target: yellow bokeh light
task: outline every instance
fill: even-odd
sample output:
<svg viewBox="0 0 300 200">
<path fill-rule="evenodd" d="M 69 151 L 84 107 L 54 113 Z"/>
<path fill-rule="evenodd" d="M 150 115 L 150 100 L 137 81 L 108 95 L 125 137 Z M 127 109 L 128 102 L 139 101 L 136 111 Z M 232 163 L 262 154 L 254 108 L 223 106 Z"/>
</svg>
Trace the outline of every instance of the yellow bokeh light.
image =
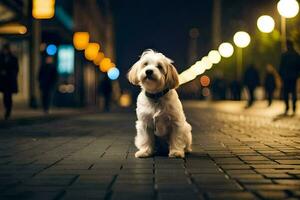
<svg viewBox="0 0 300 200">
<path fill-rule="evenodd" d="M 26 34 L 27 32 L 27 27 L 21 24 L 15 23 L 10 23 L 12 24 L 7 24 L 0 27 L 0 33 L 3 34 Z"/>
<path fill-rule="evenodd" d="M 100 69 L 102 72 L 106 72 L 111 68 L 113 67 L 113 64 L 109 58 L 103 58 L 101 62 L 100 63 Z"/>
<path fill-rule="evenodd" d="M 32 5 L 33 5 L 32 10 L 32 16 L 37 19 L 49 19 L 53 17 L 55 13 L 55 0 L 33 0 Z"/>
<path fill-rule="evenodd" d="M 251 39 L 249 34 L 248 33 L 243 31 L 240 31 L 236 33 L 235 34 L 233 38 L 234 42 L 236 45 L 237 46 L 241 48 L 243 48 L 247 47 L 250 43 Z"/>
<path fill-rule="evenodd" d="M 257 26 L 260 31 L 264 33 L 269 33 L 273 31 L 275 26 L 275 22 L 273 18 L 272 17 L 267 15 L 262 15 L 264 16 L 259 17 L 257 21 Z"/>
<path fill-rule="evenodd" d="M 100 52 L 99 51 L 96 57 L 93 61 L 94 64 L 96 65 L 100 65 L 100 63 L 102 60 L 102 58 L 103 60 L 105 56 L 104 53 Z"/>
<path fill-rule="evenodd" d="M 234 50 L 233 46 L 229 43 L 223 43 L 219 46 L 218 50 L 221 56 L 227 58 L 231 57 L 233 55 L 234 51 Z"/>
<path fill-rule="evenodd" d="M 214 64 L 217 64 L 221 61 L 221 57 L 219 52 L 215 50 L 211 50 L 208 55 L 209 60 Z"/>
<path fill-rule="evenodd" d="M 280 0 L 277 5 L 277 9 L 281 16 L 282 16 L 286 18 L 291 18 L 296 17 L 299 11 L 299 3 L 295 0 Z"/>
<path fill-rule="evenodd" d="M 126 93 L 122 94 L 119 100 L 119 103 L 121 107 L 129 107 L 132 103 L 132 99 L 130 94 Z"/>
<path fill-rule="evenodd" d="M 88 32 L 75 32 L 73 36 L 73 41 L 74 47 L 78 50 L 83 50 L 87 47 L 89 43 L 89 39 L 90 37 Z"/>
<path fill-rule="evenodd" d="M 85 50 L 85 57 L 86 59 L 91 61 L 95 59 L 100 49 L 100 45 L 97 43 L 89 43 Z"/>
</svg>

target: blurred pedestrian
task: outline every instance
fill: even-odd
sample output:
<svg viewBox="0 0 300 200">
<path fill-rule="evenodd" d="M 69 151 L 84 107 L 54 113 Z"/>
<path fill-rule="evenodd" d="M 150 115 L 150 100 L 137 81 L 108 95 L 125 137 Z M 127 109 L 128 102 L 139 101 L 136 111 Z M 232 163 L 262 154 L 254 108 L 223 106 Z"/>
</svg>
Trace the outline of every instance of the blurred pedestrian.
<svg viewBox="0 0 300 200">
<path fill-rule="evenodd" d="M 227 84 L 221 71 L 216 71 L 215 76 L 212 82 L 212 94 L 213 100 L 225 100 L 226 98 L 226 92 Z"/>
<path fill-rule="evenodd" d="M 103 95 L 104 99 L 104 111 L 108 112 L 110 109 L 111 100 L 112 96 L 112 85 L 111 81 L 106 74 L 105 77 L 103 79 L 100 83 L 99 89 L 99 93 Z"/>
<path fill-rule="evenodd" d="M 39 78 L 38 76 L 40 90 L 41 92 L 41 96 L 42 106 L 45 113 L 48 113 L 52 97 L 53 90 L 55 87 L 57 80 L 58 76 L 56 67 L 54 63 L 54 58 L 50 56 L 47 56 L 45 59 L 44 63 L 41 66 L 39 73 Z"/>
<path fill-rule="evenodd" d="M 249 97 L 248 99 L 248 103 L 246 107 L 251 107 L 253 104 L 255 100 L 254 93 L 255 89 L 257 88 L 260 83 L 258 70 L 256 68 L 254 64 L 252 64 L 248 66 L 244 74 L 243 82 L 247 89 Z"/>
<path fill-rule="evenodd" d="M 9 44 L 5 44 L 3 47 L 2 52 L 0 56 L 0 90 L 3 94 L 3 101 L 5 109 L 5 112 L 4 117 L 6 121 L 11 115 L 13 103 L 12 95 L 18 92 L 18 87 L 17 78 L 19 69 L 17 56 L 16 58 L 11 51 L 10 46 Z"/>
<path fill-rule="evenodd" d="M 281 56 L 281 60 L 279 69 L 279 73 L 281 77 L 283 84 L 283 91 L 282 89 L 285 106 L 285 113 L 283 114 L 287 114 L 289 110 L 289 94 L 293 95 L 292 96 L 292 107 L 294 115 L 296 112 L 297 90 L 296 85 L 298 76 L 299 78 L 300 68 L 300 57 L 299 55 L 294 48 L 292 41 L 288 40 L 287 43 L 287 51 L 282 54 Z"/>
<path fill-rule="evenodd" d="M 233 80 L 230 84 L 231 100 L 237 101 L 241 100 L 241 85 L 239 81 L 237 80 Z"/>
<path fill-rule="evenodd" d="M 267 64 L 266 69 L 266 73 L 265 78 L 264 85 L 266 96 L 268 100 L 268 106 L 271 106 L 273 99 L 274 92 L 276 88 L 276 71 L 274 67 L 270 64 Z"/>
</svg>

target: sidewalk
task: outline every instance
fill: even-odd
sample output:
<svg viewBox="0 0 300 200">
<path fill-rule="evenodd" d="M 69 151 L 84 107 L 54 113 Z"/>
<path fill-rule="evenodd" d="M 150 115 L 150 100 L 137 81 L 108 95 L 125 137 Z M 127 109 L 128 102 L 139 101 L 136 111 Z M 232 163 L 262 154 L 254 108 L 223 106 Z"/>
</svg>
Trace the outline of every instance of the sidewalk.
<svg viewBox="0 0 300 200">
<path fill-rule="evenodd" d="M 274 101 L 272 105 L 269 108 L 266 101 L 256 101 L 252 107 L 246 109 L 245 107 L 247 103 L 246 101 L 205 101 L 201 102 L 197 101 L 189 101 L 185 103 L 186 107 L 194 107 L 202 109 L 206 109 L 208 108 L 212 110 L 216 111 L 220 114 L 230 117 L 236 121 L 248 123 L 250 122 L 264 124 L 265 126 L 280 127 L 292 129 L 296 130 L 300 130 L 300 101 L 297 102 L 297 110 L 296 115 L 291 115 L 292 113 L 290 109 L 289 115 L 283 115 L 285 108 L 283 101 Z"/>
<path fill-rule="evenodd" d="M 188 120 L 193 128 L 193 152 L 184 159 L 174 159 L 159 155 L 143 159 L 138 159 L 134 157 L 136 149 L 133 143 L 136 132 L 135 127 L 136 117 L 132 108 L 131 112 L 99 113 L 85 113 L 68 117 L 54 118 L 41 123 L 34 121 L 29 121 L 26 125 L 16 124 L 6 129 L 0 129 L 0 199 L 10 199 L 77 200 L 88 199 L 119 200 L 207 200 L 280 199 L 300 199 L 300 136 L 298 116 L 274 122 L 272 116 L 261 111 L 260 102 L 252 110 L 253 114 L 245 114 L 242 108 L 244 103 L 236 102 L 184 102 L 184 109 Z"/>
</svg>

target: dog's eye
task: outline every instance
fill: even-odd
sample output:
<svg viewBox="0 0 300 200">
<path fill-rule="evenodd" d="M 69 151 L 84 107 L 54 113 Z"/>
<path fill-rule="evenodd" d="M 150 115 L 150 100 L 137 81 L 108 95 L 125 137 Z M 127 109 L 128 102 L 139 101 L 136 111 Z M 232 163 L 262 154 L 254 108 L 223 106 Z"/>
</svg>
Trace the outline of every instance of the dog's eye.
<svg viewBox="0 0 300 200">
<path fill-rule="evenodd" d="M 162 69 L 164 68 L 160 65 L 157 65 L 157 68 L 161 70 Z"/>
<path fill-rule="evenodd" d="M 148 62 L 146 62 L 142 65 L 145 66 L 149 65 L 148 64 Z"/>
</svg>

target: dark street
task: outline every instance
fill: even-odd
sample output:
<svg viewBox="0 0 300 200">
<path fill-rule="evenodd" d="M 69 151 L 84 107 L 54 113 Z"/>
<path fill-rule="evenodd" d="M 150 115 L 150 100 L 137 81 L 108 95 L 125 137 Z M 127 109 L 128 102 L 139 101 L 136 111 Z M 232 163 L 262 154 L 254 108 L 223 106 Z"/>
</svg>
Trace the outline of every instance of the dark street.
<svg viewBox="0 0 300 200">
<path fill-rule="evenodd" d="M 135 115 L 127 112 L 103 114 L 79 114 L 75 117 L 66 115 L 64 119 L 58 118 L 44 119 L 40 121 L 28 120 L 27 124 L 19 124 L 18 120 L 11 122 L 11 126 L 1 129 L 0 141 L 1 145 L 0 156 L 0 186 L 2 199 L 162 199 L 294 199 L 300 198 L 300 166 L 299 147 L 300 141 L 299 116 L 292 118 L 283 119 L 273 122 L 273 118 L 266 113 L 260 113 L 259 108 L 253 108 L 250 115 L 241 114 L 238 110 L 230 112 L 221 108 L 240 105 L 236 103 L 225 103 L 209 104 L 193 102 L 186 102 L 185 107 L 188 120 L 193 125 L 193 152 L 184 159 L 171 159 L 166 156 L 154 156 L 153 158 L 141 159 L 134 158 L 135 147 L 132 142 L 136 132 L 134 127 Z"/>
</svg>

